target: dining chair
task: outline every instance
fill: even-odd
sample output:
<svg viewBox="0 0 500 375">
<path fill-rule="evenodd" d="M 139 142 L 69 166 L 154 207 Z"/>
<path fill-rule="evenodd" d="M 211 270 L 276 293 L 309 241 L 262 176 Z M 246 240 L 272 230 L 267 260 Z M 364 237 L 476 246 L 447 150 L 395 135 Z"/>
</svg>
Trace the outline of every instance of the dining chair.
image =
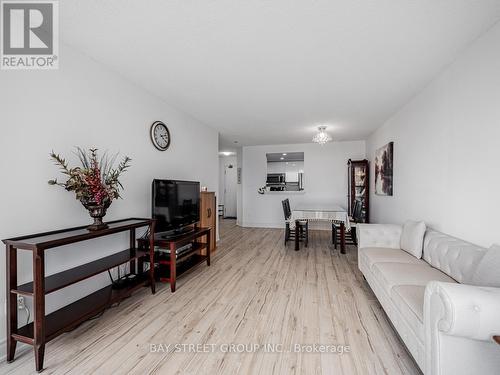
<svg viewBox="0 0 500 375">
<path fill-rule="evenodd" d="M 284 200 L 283 199 L 282 204 L 285 221 L 285 238 L 284 242 L 285 246 L 289 240 L 295 240 L 295 236 L 299 235 L 299 241 L 303 241 L 305 243 L 305 247 L 308 247 L 308 220 L 299 220 L 298 225 L 293 229 L 290 228 L 290 222 L 292 214 L 290 206 L 289 199 L 288 198 Z"/>
<path fill-rule="evenodd" d="M 349 217 L 350 231 L 346 231 L 346 244 L 354 245 L 357 246 L 357 239 L 356 228 L 357 224 L 362 222 L 363 218 L 362 215 L 362 211 L 363 205 L 361 201 L 355 199 L 353 206 L 352 216 Z M 340 235 L 340 225 L 332 221 L 332 242 L 336 250 L 338 242 L 338 239 Z"/>
</svg>

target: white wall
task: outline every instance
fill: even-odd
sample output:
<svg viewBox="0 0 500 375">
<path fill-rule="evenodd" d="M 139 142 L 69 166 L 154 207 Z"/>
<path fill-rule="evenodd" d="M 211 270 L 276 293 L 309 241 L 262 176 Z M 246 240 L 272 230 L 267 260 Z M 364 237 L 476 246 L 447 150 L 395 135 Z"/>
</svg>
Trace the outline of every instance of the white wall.
<svg viewBox="0 0 500 375">
<path fill-rule="evenodd" d="M 347 159 L 365 159 L 365 141 L 354 141 L 352 142 L 333 142 L 322 146 L 310 143 L 304 144 L 257 146 L 243 147 L 242 171 L 243 177 L 242 198 L 243 216 L 242 225 L 248 227 L 284 227 L 284 221 L 281 200 L 289 198 L 292 207 L 301 203 L 311 202 L 338 204 L 345 207 L 347 200 Z M 263 195 L 258 194 L 257 189 L 265 185 L 267 166 L 266 153 L 274 153 L 277 152 L 304 152 L 304 192 L 270 192 Z"/>
<path fill-rule="evenodd" d="M 500 242 L 498 211 L 500 200 L 498 190 L 500 180 L 500 24 L 478 40 L 471 46 L 433 82 L 368 139 L 367 148 L 368 159 L 373 160 L 375 150 L 389 141 L 394 141 L 394 197 L 374 196 L 372 179 L 371 213 L 372 221 L 381 222 L 400 223 L 407 219 L 423 219 L 430 226 L 447 233 L 484 246 Z"/>
<path fill-rule="evenodd" d="M 61 46 L 60 71 L 0 71 L 0 113 L 1 119 L 0 148 L 2 152 L 0 163 L 2 182 L 0 189 L 0 239 L 9 237 L 90 223 L 90 217 L 73 195 L 60 188 L 48 185 L 47 180 L 54 177 L 62 177 L 49 158 L 50 150 L 60 152 L 75 164 L 76 160 L 72 154 L 73 146 L 93 147 L 129 155 L 132 159 L 132 166 L 122 179 L 125 189 L 122 200 L 114 201 L 105 219 L 109 220 L 135 216 L 150 217 L 150 191 L 152 178 L 169 178 L 199 181 L 210 190 L 218 191 L 218 136 L 216 131 L 202 124 L 80 54 L 65 46 Z M 46 273 L 50 274 L 126 248 L 128 244 L 125 234 L 99 239 L 80 245 L 48 251 L 46 255 Z M 51 294 L 47 298 L 47 312 L 51 311 L 109 284 L 108 274 L 102 274 L 89 280 Z M 165 152 L 156 151 L 149 138 L 149 128 L 154 120 L 162 120 L 169 126 L 172 137 L 171 148 Z M 2 251 L 0 273 L 0 344 L 5 342 L 5 257 Z M 20 261 L 19 283 L 31 280 L 31 264 L 27 253 L 23 252 Z M 26 318 L 22 310 L 19 316 L 22 323 Z M 0 356 L 5 356 L 5 349 L 0 345 Z"/>
</svg>

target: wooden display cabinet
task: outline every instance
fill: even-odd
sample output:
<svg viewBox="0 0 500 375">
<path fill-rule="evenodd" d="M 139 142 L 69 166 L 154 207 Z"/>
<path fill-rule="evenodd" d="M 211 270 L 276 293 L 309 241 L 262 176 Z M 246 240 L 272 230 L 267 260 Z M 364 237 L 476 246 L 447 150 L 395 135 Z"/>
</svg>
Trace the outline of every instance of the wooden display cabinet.
<svg viewBox="0 0 500 375">
<path fill-rule="evenodd" d="M 369 221 L 369 164 L 368 160 L 353 160 L 349 159 L 348 164 L 348 213 L 351 217 L 353 214 L 353 209 L 355 200 L 362 202 L 362 223 L 368 223 Z"/>
</svg>

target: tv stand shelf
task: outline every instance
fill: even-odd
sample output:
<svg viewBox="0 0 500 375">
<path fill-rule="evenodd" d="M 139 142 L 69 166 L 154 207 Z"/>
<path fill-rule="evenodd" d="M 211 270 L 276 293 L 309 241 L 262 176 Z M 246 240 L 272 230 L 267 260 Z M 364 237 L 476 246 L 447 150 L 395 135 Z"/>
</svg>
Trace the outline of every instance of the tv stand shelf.
<svg viewBox="0 0 500 375">
<path fill-rule="evenodd" d="M 153 295 L 155 291 L 154 266 L 147 271 L 142 270 L 144 262 L 154 263 L 154 253 L 153 236 L 149 235 L 149 246 L 139 250 L 136 245 L 136 228 L 149 227 L 149 233 L 154 233 L 154 220 L 133 218 L 108 222 L 108 228 L 96 231 L 88 231 L 85 226 L 25 236 L 4 240 L 6 246 L 7 296 L 7 361 L 11 363 L 14 359 L 17 341 L 32 345 L 34 348 L 36 371 L 42 371 L 46 342 L 65 332 L 70 331 L 83 322 L 103 311 L 110 306 L 128 297 L 139 288 L 150 285 Z M 119 252 L 46 277 L 44 259 L 46 250 L 126 231 L 129 231 L 129 248 Z M 130 264 L 130 273 L 136 275 L 122 289 L 115 289 L 110 285 L 45 316 L 45 295 L 81 281 L 123 264 Z M 33 282 L 17 285 L 17 250 L 27 250 L 33 253 Z M 17 294 L 33 297 L 34 315 L 33 322 L 18 328 L 17 303 Z"/>
</svg>

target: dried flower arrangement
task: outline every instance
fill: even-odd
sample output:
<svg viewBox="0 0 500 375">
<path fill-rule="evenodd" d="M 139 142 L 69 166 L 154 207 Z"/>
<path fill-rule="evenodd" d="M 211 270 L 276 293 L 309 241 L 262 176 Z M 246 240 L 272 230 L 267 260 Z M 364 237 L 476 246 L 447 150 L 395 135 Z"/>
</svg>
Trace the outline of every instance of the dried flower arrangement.
<svg viewBox="0 0 500 375">
<path fill-rule="evenodd" d="M 70 168 L 67 161 L 58 154 L 51 152 L 50 156 L 60 168 L 62 173 L 67 176 L 66 182 L 60 182 L 56 179 L 48 180 L 49 185 L 57 185 L 62 187 L 69 191 L 75 192 L 76 198 L 89 210 L 90 214 L 94 219 L 94 224 L 87 228 L 93 230 L 106 228 L 106 224 L 102 223 L 102 219 L 113 200 L 120 198 L 120 190 L 124 189 L 118 178 L 130 167 L 131 158 L 125 156 L 115 169 L 115 164 L 118 153 L 110 158 L 106 151 L 100 159 L 95 148 L 87 150 L 77 147 L 77 155 L 80 160 L 81 166 Z"/>
</svg>

